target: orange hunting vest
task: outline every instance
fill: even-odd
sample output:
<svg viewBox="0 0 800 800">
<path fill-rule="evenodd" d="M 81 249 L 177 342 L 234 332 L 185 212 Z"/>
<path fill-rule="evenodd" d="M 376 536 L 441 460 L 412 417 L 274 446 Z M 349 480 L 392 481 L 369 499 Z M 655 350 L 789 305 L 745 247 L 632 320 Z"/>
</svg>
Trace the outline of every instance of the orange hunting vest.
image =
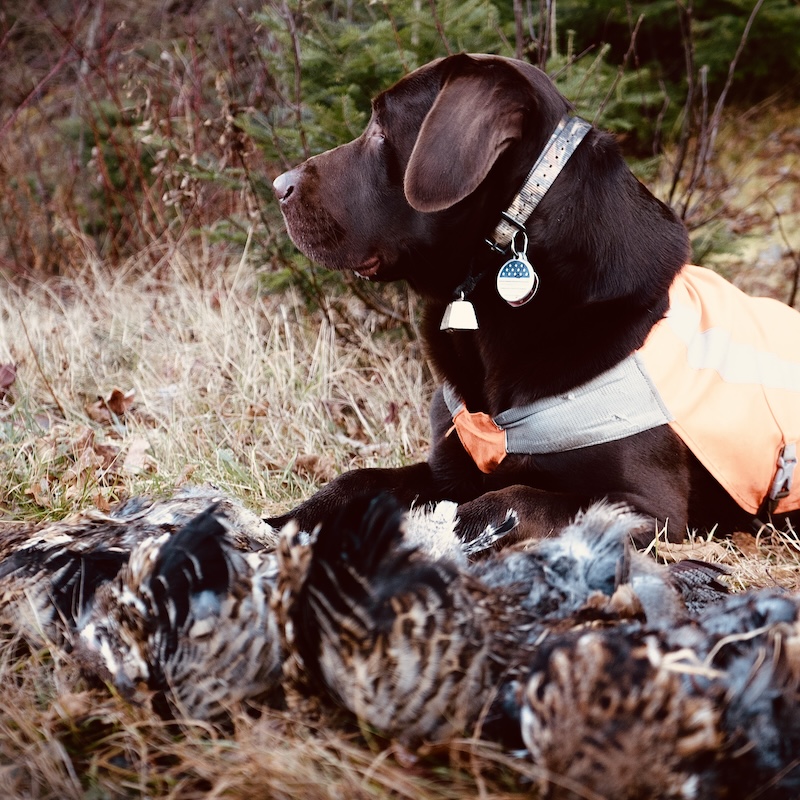
<svg viewBox="0 0 800 800">
<path fill-rule="evenodd" d="M 678 274 L 670 290 L 670 308 L 665 317 L 652 330 L 639 354 L 674 419 L 669 423 L 708 470 L 743 509 L 756 514 L 775 479 L 778 460 L 787 445 L 800 447 L 800 313 L 775 299 L 750 297 L 711 270 L 689 265 Z M 775 508 L 776 513 L 800 508 L 800 470 Z"/>
<path fill-rule="evenodd" d="M 688 264 L 676 277 L 670 290 L 670 307 L 665 317 L 654 326 L 642 348 L 604 375 L 561 397 L 544 399 L 521 409 L 513 409 L 492 418 L 485 414 L 468 412 L 447 386 L 444 393 L 460 439 L 482 472 L 492 472 L 509 451 L 535 453 L 562 451 L 613 440 L 667 422 L 702 463 L 744 510 L 756 514 L 768 496 L 774 497 L 770 510 L 779 513 L 800 508 L 800 469 L 792 480 L 800 443 L 800 313 L 774 299 L 750 297 L 710 270 Z"/>
</svg>

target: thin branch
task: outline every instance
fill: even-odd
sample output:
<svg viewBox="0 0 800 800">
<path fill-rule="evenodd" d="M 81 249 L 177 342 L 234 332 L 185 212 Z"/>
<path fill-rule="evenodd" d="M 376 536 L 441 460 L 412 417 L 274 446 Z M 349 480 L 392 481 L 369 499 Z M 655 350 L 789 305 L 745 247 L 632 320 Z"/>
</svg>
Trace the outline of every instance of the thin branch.
<svg viewBox="0 0 800 800">
<path fill-rule="evenodd" d="M 703 174 L 707 169 L 709 160 L 712 157 L 725 102 L 734 78 L 734 73 L 749 36 L 752 25 L 757 14 L 763 4 L 764 0 L 757 0 L 745 26 L 736 52 L 729 66 L 726 82 L 722 91 L 719 96 L 714 108 L 711 119 L 709 140 L 705 154 L 705 160 L 703 164 Z"/>
<path fill-rule="evenodd" d="M 390 5 L 387 1 L 382 4 L 383 11 L 390 23 L 398 52 L 404 72 L 408 74 L 410 70 L 406 57 L 396 20 L 390 9 Z M 412 47 L 417 47 L 419 43 L 419 17 L 421 13 L 420 4 L 421 0 L 415 0 L 414 7 L 416 14 L 415 18 L 412 24 L 411 43 Z"/>
<path fill-rule="evenodd" d="M 783 225 L 782 215 L 769 196 L 765 193 L 763 198 L 772 209 L 776 219 L 781 237 L 795 265 L 791 288 L 787 302 L 789 306 L 794 307 L 800 288 L 800 257 L 791 244 Z"/>
<path fill-rule="evenodd" d="M 34 87 L 12 113 L 0 128 L 0 138 L 4 135 L 27 105 L 40 95 L 45 85 L 67 64 L 75 60 L 72 46 L 69 43 L 64 49 L 55 65 L 49 71 Z"/>
<path fill-rule="evenodd" d="M 435 0 L 429 0 L 431 11 L 437 32 L 445 48 L 446 54 L 450 56 L 453 52 L 451 46 L 448 40 L 443 26 L 438 14 Z"/>
<path fill-rule="evenodd" d="M 61 414 L 63 419 L 67 420 L 67 415 L 62 405 L 58 399 L 50 382 L 45 374 L 38 356 L 31 340 L 22 312 L 20 311 L 18 315 L 35 363 L 38 371 L 48 391 Z"/>
<path fill-rule="evenodd" d="M 593 121 L 595 122 L 600 118 L 622 77 L 627 66 L 628 61 L 635 51 L 636 38 L 645 15 L 641 13 L 631 34 L 629 46 L 607 93 L 599 105 Z"/>
<path fill-rule="evenodd" d="M 677 152 L 670 188 L 667 194 L 667 203 L 672 205 L 674 200 L 680 178 L 683 172 L 684 166 L 688 152 L 688 145 L 692 128 L 692 112 L 696 87 L 695 82 L 695 65 L 694 48 L 691 30 L 692 5 L 691 1 L 685 6 L 678 0 L 677 5 L 682 44 L 684 50 L 685 72 L 687 80 L 687 89 L 683 112 L 683 116 Z"/>
<path fill-rule="evenodd" d="M 753 22 L 765 0 L 757 0 L 751 12 L 742 34 L 735 54 L 729 65 L 726 81 L 709 119 L 707 115 L 708 109 L 707 87 L 706 82 L 708 69 L 705 65 L 701 70 L 701 78 L 704 92 L 702 112 L 702 123 L 697 146 L 689 188 L 685 194 L 681 216 L 685 220 L 689 215 L 691 199 L 702 179 L 707 177 L 709 165 L 713 156 L 722 114 L 729 91 L 733 81 L 737 65 L 748 39 Z"/>
<path fill-rule="evenodd" d="M 549 53 L 550 17 L 550 4 L 551 0 L 540 0 L 539 5 L 539 26 L 537 40 L 537 66 L 541 69 L 545 70 L 548 59 Z"/>
<path fill-rule="evenodd" d="M 699 70 L 701 99 L 700 118 L 700 125 L 692 165 L 692 170 L 687 189 L 685 190 L 682 203 L 681 218 L 685 221 L 689 215 L 689 208 L 691 201 L 704 170 L 705 156 L 708 137 L 708 85 L 707 81 L 708 71 L 708 65 L 703 65 Z"/>
<path fill-rule="evenodd" d="M 522 0 L 513 0 L 513 8 L 515 24 L 515 55 L 517 59 L 522 59 L 523 55 L 524 29 L 524 14 L 522 4 Z"/>
</svg>

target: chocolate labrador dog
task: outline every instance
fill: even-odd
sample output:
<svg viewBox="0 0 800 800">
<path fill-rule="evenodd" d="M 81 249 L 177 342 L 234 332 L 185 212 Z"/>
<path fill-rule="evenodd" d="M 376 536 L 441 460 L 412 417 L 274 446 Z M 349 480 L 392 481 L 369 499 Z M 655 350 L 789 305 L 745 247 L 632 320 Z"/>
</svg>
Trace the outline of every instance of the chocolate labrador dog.
<svg viewBox="0 0 800 800">
<path fill-rule="evenodd" d="M 343 474 L 273 524 L 295 518 L 306 530 L 353 495 L 391 491 L 406 505 L 448 499 L 459 503 L 459 533 L 466 541 L 514 516 L 517 538 L 544 536 L 568 522 L 578 510 L 601 498 L 628 504 L 680 540 L 689 528 L 725 531 L 747 528 L 757 519 L 800 522 L 800 474 L 792 476 L 800 433 L 800 314 L 775 300 L 749 298 L 710 271 L 689 265 L 690 248 L 684 224 L 631 174 L 613 138 L 571 114 L 571 106 L 543 72 L 526 63 L 503 57 L 461 54 L 437 60 L 409 74 L 374 100 L 370 123 L 358 139 L 310 159 L 274 180 L 274 189 L 292 240 L 308 257 L 333 270 L 351 271 L 371 281 L 406 280 L 424 300 L 423 338 L 442 383 L 431 405 L 432 444 L 428 462 L 397 468 L 356 470 Z"/>
</svg>

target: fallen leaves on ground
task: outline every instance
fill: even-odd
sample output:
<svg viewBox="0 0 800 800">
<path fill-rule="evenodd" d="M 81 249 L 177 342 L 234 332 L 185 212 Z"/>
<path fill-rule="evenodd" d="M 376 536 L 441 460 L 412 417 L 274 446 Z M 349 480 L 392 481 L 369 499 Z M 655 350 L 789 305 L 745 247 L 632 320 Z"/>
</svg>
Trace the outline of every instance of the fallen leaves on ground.
<svg viewBox="0 0 800 800">
<path fill-rule="evenodd" d="M 87 498 L 101 510 L 107 510 L 118 495 L 118 489 L 129 476 L 155 472 L 157 468 L 156 461 L 146 452 L 151 448 L 148 440 L 138 435 L 125 442 L 107 439 L 88 425 L 70 429 L 60 425 L 52 428 L 35 443 L 39 474 L 32 480 L 26 492 L 39 507 L 47 509 L 57 508 L 66 501 L 72 504 Z"/>
<path fill-rule="evenodd" d="M 115 387 L 106 398 L 100 397 L 94 402 L 87 404 L 85 408 L 87 415 L 94 421 L 103 425 L 111 425 L 125 416 L 131 409 L 135 400 L 135 389 L 125 392 Z"/>
<path fill-rule="evenodd" d="M 327 483 L 335 477 L 336 473 L 335 465 L 331 457 L 312 454 L 299 454 L 294 461 L 293 470 L 300 475 L 321 483 Z"/>
</svg>

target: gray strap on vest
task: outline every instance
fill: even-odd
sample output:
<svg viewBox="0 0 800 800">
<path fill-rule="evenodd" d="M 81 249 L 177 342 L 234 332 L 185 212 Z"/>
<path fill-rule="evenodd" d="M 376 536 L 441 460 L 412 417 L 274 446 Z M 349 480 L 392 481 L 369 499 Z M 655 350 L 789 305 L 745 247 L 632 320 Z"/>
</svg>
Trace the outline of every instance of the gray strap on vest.
<svg viewBox="0 0 800 800">
<path fill-rule="evenodd" d="M 584 385 L 563 394 L 544 398 L 530 404 L 502 412 L 493 418 L 498 427 L 506 431 L 507 453 L 540 454 L 565 451 L 617 440 L 668 423 L 673 419 L 636 353 Z M 449 384 L 445 384 L 443 394 L 451 415 L 455 415 L 464 404 Z"/>
</svg>

